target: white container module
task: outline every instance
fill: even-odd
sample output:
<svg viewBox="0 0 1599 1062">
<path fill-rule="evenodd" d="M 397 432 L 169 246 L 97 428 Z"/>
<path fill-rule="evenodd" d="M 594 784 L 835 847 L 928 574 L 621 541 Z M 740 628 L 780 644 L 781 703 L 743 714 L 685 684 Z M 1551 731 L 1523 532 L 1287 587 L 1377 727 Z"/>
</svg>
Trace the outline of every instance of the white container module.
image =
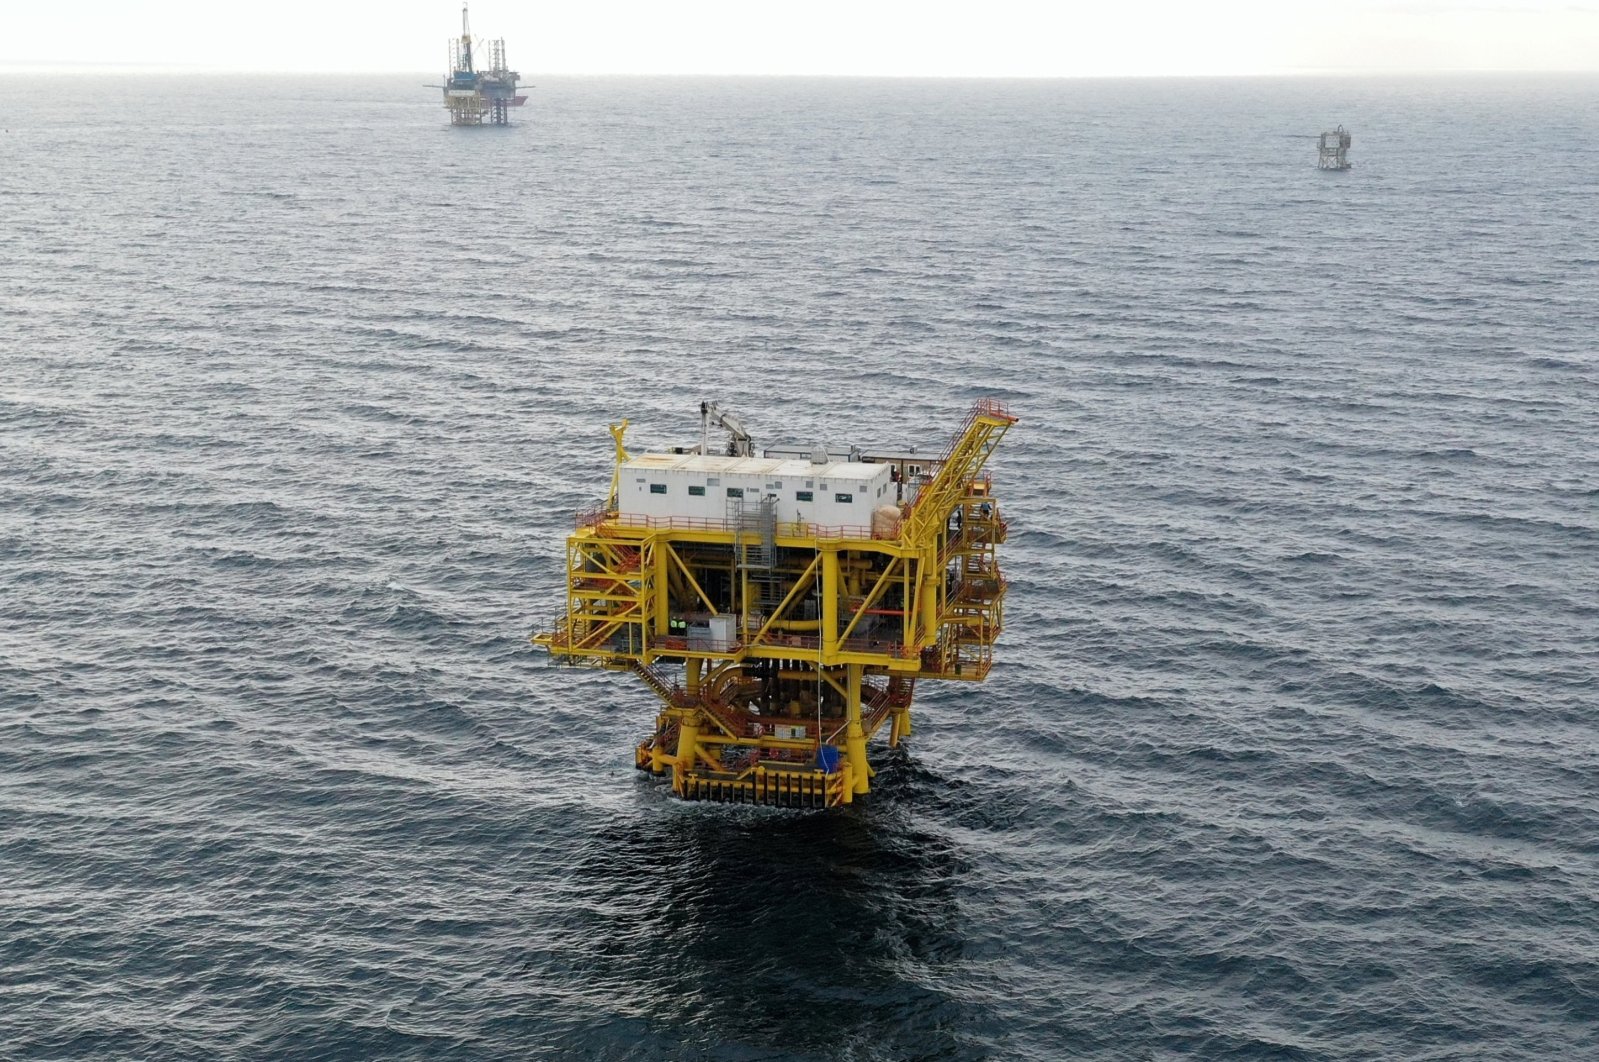
<svg viewBox="0 0 1599 1062">
<path fill-rule="evenodd" d="M 896 499 L 889 464 L 836 461 L 821 464 L 796 459 L 748 458 L 653 453 L 636 456 L 621 465 L 617 502 L 621 516 L 645 518 L 662 526 L 718 526 L 728 519 L 730 501 L 747 511 L 755 510 L 766 497 L 775 501 L 775 519 L 781 523 L 870 529 L 875 509 Z"/>
<path fill-rule="evenodd" d="M 736 617 L 729 614 L 719 614 L 709 618 L 708 622 L 710 635 L 709 640 L 709 648 L 711 652 L 730 652 L 737 641 Z"/>
</svg>

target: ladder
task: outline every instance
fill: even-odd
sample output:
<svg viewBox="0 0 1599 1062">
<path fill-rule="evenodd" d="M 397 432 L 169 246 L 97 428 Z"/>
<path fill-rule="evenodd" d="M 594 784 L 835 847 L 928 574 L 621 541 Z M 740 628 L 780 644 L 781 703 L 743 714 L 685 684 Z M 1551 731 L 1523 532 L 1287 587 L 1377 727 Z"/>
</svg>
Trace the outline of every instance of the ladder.
<svg viewBox="0 0 1599 1062">
<path fill-rule="evenodd" d="M 785 589 L 782 585 L 777 567 L 776 526 L 777 505 L 775 496 L 765 495 L 753 506 L 746 506 L 744 498 L 729 498 L 727 502 L 727 522 L 734 535 L 734 550 L 739 570 L 745 574 L 750 591 L 745 614 L 751 616 L 758 613 L 764 617 L 781 604 Z"/>
</svg>

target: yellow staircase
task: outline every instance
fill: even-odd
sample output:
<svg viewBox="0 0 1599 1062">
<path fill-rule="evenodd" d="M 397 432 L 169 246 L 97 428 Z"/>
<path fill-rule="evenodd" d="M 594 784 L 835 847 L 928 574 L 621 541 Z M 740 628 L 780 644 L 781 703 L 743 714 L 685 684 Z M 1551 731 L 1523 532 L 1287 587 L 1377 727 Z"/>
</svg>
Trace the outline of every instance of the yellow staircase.
<svg viewBox="0 0 1599 1062">
<path fill-rule="evenodd" d="M 969 495 L 980 473 L 1004 435 L 1016 421 L 1001 404 L 990 400 L 979 400 L 973 406 L 961 428 L 955 433 L 942 456 L 939 470 L 931 483 L 922 488 L 915 500 L 902 534 L 903 540 L 916 546 L 935 543 L 958 505 Z"/>
</svg>

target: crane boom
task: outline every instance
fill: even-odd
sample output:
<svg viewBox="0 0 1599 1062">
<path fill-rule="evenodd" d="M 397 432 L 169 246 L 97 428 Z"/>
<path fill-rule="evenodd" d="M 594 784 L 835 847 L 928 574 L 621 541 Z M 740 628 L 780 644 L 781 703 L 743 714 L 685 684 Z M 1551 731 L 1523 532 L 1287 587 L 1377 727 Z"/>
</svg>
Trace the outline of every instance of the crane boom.
<svg viewBox="0 0 1599 1062">
<path fill-rule="evenodd" d="M 722 410 L 717 402 L 702 401 L 701 407 L 702 425 L 701 454 L 709 454 L 709 428 L 713 424 L 729 432 L 730 437 L 726 456 L 743 457 L 753 456 L 752 438 L 739 419 L 729 411 Z"/>
</svg>

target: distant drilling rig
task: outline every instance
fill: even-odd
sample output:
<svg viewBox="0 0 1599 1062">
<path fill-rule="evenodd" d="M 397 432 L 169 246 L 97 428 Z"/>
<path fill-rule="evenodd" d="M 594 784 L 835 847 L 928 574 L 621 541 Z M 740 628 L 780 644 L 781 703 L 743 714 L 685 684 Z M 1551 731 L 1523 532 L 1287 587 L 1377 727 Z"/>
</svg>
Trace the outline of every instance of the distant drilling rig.
<svg viewBox="0 0 1599 1062">
<path fill-rule="evenodd" d="M 504 39 L 494 39 L 481 42 L 487 53 L 487 65 L 479 70 L 474 55 L 474 43 L 470 31 L 467 6 L 463 4 L 461 37 L 450 40 L 446 79 L 443 87 L 444 105 L 449 112 L 451 126 L 509 125 L 509 108 L 523 106 L 527 97 L 516 93 L 519 72 L 507 68 Z"/>
<path fill-rule="evenodd" d="M 1348 170 L 1353 167 L 1346 156 L 1353 140 L 1351 134 L 1340 124 L 1334 130 L 1322 133 L 1319 138 L 1319 148 L 1318 167 L 1323 170 Z"/>
</svg>

